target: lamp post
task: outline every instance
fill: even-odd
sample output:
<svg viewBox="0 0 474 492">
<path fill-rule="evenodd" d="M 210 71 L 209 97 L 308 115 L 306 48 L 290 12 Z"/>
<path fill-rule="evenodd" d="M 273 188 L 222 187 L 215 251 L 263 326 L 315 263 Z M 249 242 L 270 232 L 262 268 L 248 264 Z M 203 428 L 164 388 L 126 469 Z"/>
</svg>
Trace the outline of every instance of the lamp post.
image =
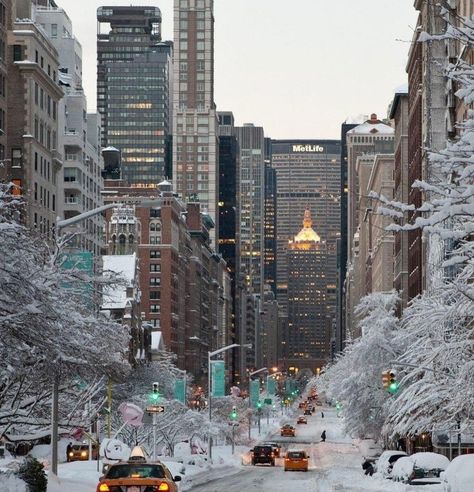
<svg viewBox="0 0 474 492">
<path fill-rule="evenodd" d="M 209 422 L 209 434 L 208 438 L 209 460 L 212 461 L 212 439 L 211 432 L 212 410 L 212 399 L 211 376 L 211 358 L 217 355 L 233 348 L 242 347 L 248 348 L 252 347 L 248 344 L 238 344 L 234 343 L 234 344 L 229 345 L 208 353 L 208 400 Z"/>
<path fill-rule="evenodd" d="M 58 432 L 59 410 L 58 406 L 59 394 L 59 374 L 56 374 L 53 379 L 52 392 L 51 419 L 51 473 L 57 476 L 58 470 Z M 57 216 L 56 227 L 54 233 L 55 237 L 59 237 L 59 234 L 62 228 L 69 226 L 101 213 L 111 208 L 118 206 L 118 203 L 112 203 L 91 210 L 75 216 L 69 219 L 61 220 Z"/>
</svg>

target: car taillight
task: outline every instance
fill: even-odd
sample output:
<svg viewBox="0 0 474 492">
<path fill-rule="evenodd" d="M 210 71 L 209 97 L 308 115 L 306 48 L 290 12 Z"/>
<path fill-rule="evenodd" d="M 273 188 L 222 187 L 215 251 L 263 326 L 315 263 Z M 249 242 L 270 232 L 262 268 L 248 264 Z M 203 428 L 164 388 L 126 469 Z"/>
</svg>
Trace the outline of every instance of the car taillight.
<svg viewBox="0 0 474 492">
<path fill-rule="evenodd" d="M 100 492 L 110 492 L 110 490 L 107 484 L 103 483 L 104 484 L 100 484 L 98 489 L 99 491 Z"/>
<path fill-rule="evenodd" d="M 167 483 L 163 483 L 159 485 L 156 490 L 158 491 L 156 492 L 168 492 L 170 489 L 168 484 Z"/>
</svg>

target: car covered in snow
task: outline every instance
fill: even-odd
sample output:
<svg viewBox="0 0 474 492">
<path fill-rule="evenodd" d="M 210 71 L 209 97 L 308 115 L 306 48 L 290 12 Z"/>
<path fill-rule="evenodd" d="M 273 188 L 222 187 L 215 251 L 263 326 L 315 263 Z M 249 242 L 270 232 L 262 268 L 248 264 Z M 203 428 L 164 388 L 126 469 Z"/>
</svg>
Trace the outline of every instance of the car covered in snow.
<svg viewBox="0 0 474 492">
<path fill-rule="evenodd" d="M 437 484 L 441 483 L 440 475 L 449 465 L 449 459 L 443 455 L 437 453 L 427 452 L 420 452 L 409 456 L 405 456 L 398 459 L 393 466 L 391 476 L 394 481 L 401 481 L 413 485 L 422 485 Z"/>
<path fill-rule="evenodd" d="M 384 478 L 391 478 L 392 469 L 396 461 L 401 458 L 408 455 L 404 451 L 392 450 L 387 450 L 382 453 L 376 463 L 375 470 L 380 475 Z"/>
<path fill-rule="evenodd" d="M 452 460 L 444 472 L 442 472 L 440 476 L 444 492 L 463 492 L 473 490 L 474 486 L 474 454 L 466 454 L 457 457 Z"/>
</svg>

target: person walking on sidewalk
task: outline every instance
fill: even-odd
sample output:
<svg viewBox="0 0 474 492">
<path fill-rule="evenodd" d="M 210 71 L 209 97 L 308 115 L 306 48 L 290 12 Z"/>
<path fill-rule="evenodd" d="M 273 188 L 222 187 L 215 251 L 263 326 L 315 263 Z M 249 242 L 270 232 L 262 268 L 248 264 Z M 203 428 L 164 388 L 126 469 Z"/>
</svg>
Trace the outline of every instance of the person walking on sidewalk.
<svg viewBox="0 0 474 492">
<path fill-rule="evenodd" d="M 324 413 L 325 412 L 321 411 L 321 418 L 324 418 Z"/>
<path fill-rule="evenodd" d="M 324 442 L 326 441 L 326 430 L 323 430 L 322 434 L 321 435 L 321 441 Z"/>
</svg>

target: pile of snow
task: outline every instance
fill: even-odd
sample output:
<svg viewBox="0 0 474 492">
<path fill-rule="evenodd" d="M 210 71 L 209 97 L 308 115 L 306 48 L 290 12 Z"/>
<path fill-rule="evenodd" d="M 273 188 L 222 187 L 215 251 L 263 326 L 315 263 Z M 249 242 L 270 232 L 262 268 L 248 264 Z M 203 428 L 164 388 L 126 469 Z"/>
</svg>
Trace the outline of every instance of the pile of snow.
<svg viewBox="0 0 474 492">
<path fill-rule="evenodd" d="M 26 484 L 12 473 L 5 474 L 0 472 L 1 491 L 6 492 L 26 492 Z"/>
<path fill-rule="evenodd" d="M 465 492 L 472 489 L 474 482 L 474 454 L 469 454 L 467 455 L 462 455 L 454 458 L 445 471 L 441 473 L 441 478 L 445 488 L 451 492 Z"/>
</svg>

